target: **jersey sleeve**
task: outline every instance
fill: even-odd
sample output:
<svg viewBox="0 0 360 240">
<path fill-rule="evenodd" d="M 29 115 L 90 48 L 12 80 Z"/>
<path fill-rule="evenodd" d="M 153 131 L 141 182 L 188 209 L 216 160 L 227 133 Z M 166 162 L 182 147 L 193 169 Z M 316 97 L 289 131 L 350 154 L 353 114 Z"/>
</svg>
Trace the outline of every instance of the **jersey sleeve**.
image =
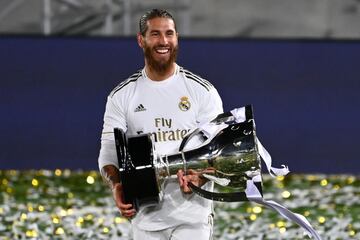
<svg viewBox="0 0 360 240">
<path fill-rule="evenodd" d="M 223 113 L 223 108 L 222 101 L 219 95 L 217 90 L 213 87 L 208 91 L 206 91 L 204 95 L 200 98 L 200 101 L 199 112 L 197 120 L 200 124 L 207 122 L 215 118 L 218 114 Z"/>
<path fill-rule="evenodd" d="M 125 114 L 124 108 L 116 100 L 115 96 L 108 96 L 107 100 L 104 117 L 104 121 L 103 128 L 101 136 L 101 146 L 98 161 L 98 165 L 100 170 L 107 165 L 113 165 L 118 167 L 118 162 L 116 152 L 114 137 L 114 128 L 121 128 L 125 132 L 127 129 Z"/>
</svg>

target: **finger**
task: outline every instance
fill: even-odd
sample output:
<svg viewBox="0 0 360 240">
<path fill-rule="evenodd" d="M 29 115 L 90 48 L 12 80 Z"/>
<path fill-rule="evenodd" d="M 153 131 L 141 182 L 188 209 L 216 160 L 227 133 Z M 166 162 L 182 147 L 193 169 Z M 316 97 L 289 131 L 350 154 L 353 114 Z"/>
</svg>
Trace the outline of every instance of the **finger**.
<svg viewBox="0 0 360 240">
<path fill-rule="evenodd" d="M 124 212 L 120 212 L 120 213 L 123 217 L 130 218 L 134 216 L 136 214 L 134 213 L 133 213 L 129 212 L 131 213 Z"/>
<path fill-rule="evenodd" d="M 185 173 L 181 170 L 180 169 L 177 173 L 178 181 L 181 188 L 184 184 L 183 178 L 184 174 Z"/>
<path fill-rule="evenodd" d="M 126 217 L 130 217 L 135 215 L 136 214 L 136 210 L 132 208 L 133 209 L 129 209 L 119 208 L 119 210 L 122 216 Z"/>
<path fill-rule="evenodd" d="M 123 209 L 122 208 L 121 212 L 123 215 L 127 215 L 128 216 L 133 215 L 137 212 L 133 209 L 127 210 Z"/>
<path fill-rule="evenodd" d="M 127 210 L 130 209 L 132 209 L 132 204 L 125 204 L 120 202 L 119 205 L 118 203 L 119 208 Z"/>
<path fill-rule="evenodd" d="M 186 176 L 182 179 L 184 180 L 184 184 L 182 189 L 184 193 L 190 193 L 193 191 L 189 188 L 188 184 L 188 180 Z"/>
</svg>

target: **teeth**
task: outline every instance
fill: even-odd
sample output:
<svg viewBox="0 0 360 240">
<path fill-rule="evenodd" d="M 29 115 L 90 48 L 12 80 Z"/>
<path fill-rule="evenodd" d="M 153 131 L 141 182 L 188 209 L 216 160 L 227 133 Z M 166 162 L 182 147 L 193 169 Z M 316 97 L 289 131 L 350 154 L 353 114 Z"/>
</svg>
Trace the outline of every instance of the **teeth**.
<svg viewBox="0 0 360 240">
<path fill-rule="evenodd" d="M 157 49 L 156 52 L 163 54 L 168 52 L 170 50 L 166 49 Z"/>
</svg>

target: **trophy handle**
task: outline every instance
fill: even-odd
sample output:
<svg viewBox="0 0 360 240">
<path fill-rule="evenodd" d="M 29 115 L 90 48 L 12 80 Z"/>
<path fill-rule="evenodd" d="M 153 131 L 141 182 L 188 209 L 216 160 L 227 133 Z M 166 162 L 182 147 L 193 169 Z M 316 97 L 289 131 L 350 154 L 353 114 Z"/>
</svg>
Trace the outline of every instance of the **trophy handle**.
<svg viewBox="0 0 360 240">
<path fill-rule="evenodd" d="M 248 201 L 248 199 L 245 192 L 222 193 L 210 192 L 203 189 L 194 185 L 193 183 L 189 182 L 188 185 L 191 189 L 194 192 L 200 196 L 211 200 L 225 202 L 231 202 Z"/>
<path fill-rule="evenodd" d="M 201 129 L 197 128 L 196 129 L 191 132 L 191 133 L 186 135 L 183 139 L 181 143 L 179 148 L 179 152 L 182 152 L 184 148 L 191 138 L 193 137 L 201 131 L 199 130 Z"/>
</svg>

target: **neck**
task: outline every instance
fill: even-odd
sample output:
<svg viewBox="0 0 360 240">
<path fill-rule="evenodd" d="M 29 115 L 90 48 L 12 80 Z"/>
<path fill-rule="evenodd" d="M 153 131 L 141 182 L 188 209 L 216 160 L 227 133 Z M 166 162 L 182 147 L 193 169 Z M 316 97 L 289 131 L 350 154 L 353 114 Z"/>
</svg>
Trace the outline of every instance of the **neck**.
<svg viewBox="0 0 360 240">
<path fill-rule="evenodd" d="M 152 68 L 147 64 L 145 66 L 145 70 L 148 78 L 154 81 L 161 81 L 166 79 L 173 75 L 175 71 L 176 65 L 174 62 L 169 68 L 164 71 L 158 72 L 160 71 L 157 71 Z"/>
</svg>

